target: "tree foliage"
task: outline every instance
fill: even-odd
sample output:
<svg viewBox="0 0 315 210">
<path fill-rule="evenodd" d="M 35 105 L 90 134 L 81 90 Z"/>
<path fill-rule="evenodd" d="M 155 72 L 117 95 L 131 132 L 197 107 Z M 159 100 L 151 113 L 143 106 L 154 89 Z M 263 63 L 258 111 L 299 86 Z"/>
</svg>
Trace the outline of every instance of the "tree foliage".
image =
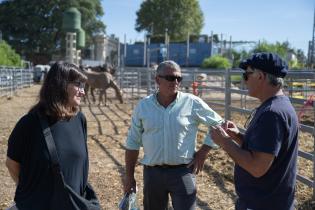
<svg viewBox="0 0 315 210">
<path fill-rule="evenodd" d="M 212 56 L 203 60 L 203 62 L 201 66 L 202 68 L 206 68 L 223 69 L 228 69 L 232 66 L 228 59 L 219 55 L 216 55 Z"/>
<path fill-rule="evenodd" d="M 263 41 L 259 43 L 258 43 L 252 50 L 248 51 L 243 50 L 241 51 L 232 50 L 233 58 L 233 67 L 236 68 L 238 67 L 240 62 L 244 59 L 248 58 L 249 57 L 254 53 L 265 52 L 269 52 L 276 53 L 282 57 L 282 58 L 288 62 L 290 70 L 291 69 L 301 69 L 305 67 L 306 63 L 306 57 L 301 49 L 297 49 L 297 50 L 291 47 L 289 42 L 284 42 L 268 43 L 267 41 Z M 223 55 L 224 57 L 228 57 L 228 55 Z"/>
<path fill-rule="evenodd" d="M 0 41 L 0 65 L 7 66 L 21 66 L 21 59 L 19 55 L 15 53 L 15 51 L 4 41 Z"/>
<path fill-rule="evenodd" d="M 59 0 L 52 0 L 43 2 L 36 0 L 3 0 L 0 4 L 0 29 L 3 35 L 3 39 L 7 41 L 17 52 L 24 56 L 29 60 L 34 60 L 37 55 L 40 55 L 49 60 L 54 53 L 60 53 L 61 45 L 64 35 L 62 31 L 62 17 L 65 10 L 73 6 L 77 8 L 81 13 L 81 26 L 86 33 L 87 41 L 88 43 L 92 34 L 103 32 L 105 32 L 105 25 L 100 21 L 100 17 L 104 14 L 103 11 L 100 0 L 69 0 L 65 1 Z"/>
<path fill-rule="evenodd" d="M 289 68 L 296 69 L 300 69 L 304 67 L 306 63 L 306 57 L 303 52 L 303 51 L 299 49 L 297 50 L 291 47 L 289 42 L 282 42 L 284 43 L 277 42 L 274 44 L 264 41 L 262 42 L 257 44 L 255 48 L 253 49 L 253 53 L 262 52 L 271 52 L 276 53 L 279 55 L 288 62 L 289 66 Z"/>
<path fill-rule="evenodd" d="M 232 53 L 231 51 L 233 57 L 233 61 L 232 66 L 234 68 L 238 68 L 241 61 L 249 57 L 250 56 L 249 52 L 248 52 L 245 50 L 244 49 L 240 51 L 235 51 L 237 50 L 232 49 Z M 228 58 L 228 56 L 230 55 L 227 54 L 223 55 L 224 57 Z"/>
<path fill-rule="evenodd" d="M 199 34 L 203 26 L 203 20 L 204 22 L 203 14 L 200 8 L 198 0 L 147 0 L 142 2 L 140 9 L 136 12 L 137 16 L 135 29 L 140 32 L 141 31 L 146 31 L 155 35 L 164 35 L 166 29 L 169 36 L 172 41 L 181 41 L 187 39 L 187 34 Z"/>
<path fill-rule="evenodd" d="M 274 44 L 269 43 L 265 41 L 261 41 L 263 42 L 257 44 L 255 48 L 253 49 L 253 53 L 264 52 L 271 52 L 276 53 L 282 57 L 286 59 L 288 51 L 290 51 L 289 43 L 287 42 L 282 42 L 284 43 L 277 42 Z"/>
</svg>

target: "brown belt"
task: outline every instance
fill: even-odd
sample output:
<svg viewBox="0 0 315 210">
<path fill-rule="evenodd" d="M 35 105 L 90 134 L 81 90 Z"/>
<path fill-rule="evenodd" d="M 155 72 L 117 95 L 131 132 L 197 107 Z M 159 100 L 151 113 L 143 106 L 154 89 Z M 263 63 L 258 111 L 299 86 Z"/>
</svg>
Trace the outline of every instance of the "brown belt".
<svg viewBox="0 0 315 210">
<path fill-rule="evenodd" d="M 143 167 L 152 168 L 158 168 L 169 169 L 176 168 L 187 167 L 188 164 L 171 165 L 164 164 L 162 165 L 158 165 L 150 166 L 146 165 Z"/>
</svg>

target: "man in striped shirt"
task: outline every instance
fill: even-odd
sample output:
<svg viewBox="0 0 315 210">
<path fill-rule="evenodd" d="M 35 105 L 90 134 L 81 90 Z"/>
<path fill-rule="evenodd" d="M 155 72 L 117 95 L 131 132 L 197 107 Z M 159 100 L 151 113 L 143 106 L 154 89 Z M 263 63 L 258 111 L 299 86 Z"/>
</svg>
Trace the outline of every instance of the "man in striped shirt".
<svg viewBox="0 0 315 210">
<path fill-rule="evenodd" d="M 143 173 L 144 185 L 144 210 L 159 210 L 166 209 L 168 201 L 168 194 L 172 199 L 172 205 L 175 210 L 190 210 L 195 209 L 196 203 L 196 188 L 195 175 L 201 171 L 210 148 L 214 145 L 209 135 L 207 135 L 200 149 L 196 152 L 196 137 L 199 123 L 209 126 L 213 126 L 220 125 L 223 121 L 221 117 L 208 106 L 203 100 L 198 97 L 188 93 L 183 93 L 178 90 L 182 81 L 181 70 L 178 64 L 173 61 L 164 61 L 157 67 L 155 80 L 159 88 L 157 92 L 142 99 L 134 110 L 131 123 L 126 142 L 126 151 L 125 155 L 126 167 L 126 177 L 124 185 L 125 192 L 135 191 L 136 183 L 134 176 L 134 172 L 139 153 L 139 148 L 143 146 L 144 156 L 141 161 L 144 167 Z"/>
</svg>

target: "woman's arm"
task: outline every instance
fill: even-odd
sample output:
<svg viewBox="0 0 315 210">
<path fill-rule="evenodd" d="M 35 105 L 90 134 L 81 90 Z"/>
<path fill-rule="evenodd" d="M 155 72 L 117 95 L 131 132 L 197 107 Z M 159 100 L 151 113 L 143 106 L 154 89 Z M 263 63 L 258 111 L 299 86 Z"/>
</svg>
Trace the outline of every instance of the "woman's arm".
<svg viewBox="0 0 315 210">
<path fill-rule="evenodd" d="M 16 185 L 18 184 L 20 169 L 20 163 L 17 162 L 8 157 L 7 156 L 6 165 L 10 174 L 12 178 L 16 184 Z"/>
</svg>

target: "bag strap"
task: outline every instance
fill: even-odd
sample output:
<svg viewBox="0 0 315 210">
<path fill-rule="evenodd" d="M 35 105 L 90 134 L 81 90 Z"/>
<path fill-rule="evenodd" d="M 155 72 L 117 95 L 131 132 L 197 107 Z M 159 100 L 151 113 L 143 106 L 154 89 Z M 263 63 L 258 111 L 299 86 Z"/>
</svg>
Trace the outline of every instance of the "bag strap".
<svg viewBox="0 0 315 210">
<path fill-rule="evenodd" d="M 87 185 L 90 191 L 85 193 L 89 193 L 89 200 L 76 193 L 70 186 L 66 184 L 59 164 L 59 160 L 57 152 L 55 143 L 49 126 L 48 121 L 46 116 L 42 116 L 38 111 L 37 115 L 39 119 L 44 136 L 51 160 L 53 172 L 56 177 L 57 182 L 54 182 L 55 186 L 59 186 L 58 190 L 61 190 L 58 192 L 54 192 L 59 194 L 59 199 L 61 195 L 69 197 L 69 201 L 63 209 L 83 209 L 100 210 L 101 208 L 99 204 L 98 200 L 91 186 Z M 56 203 L 62 200 L 53 200 Z M 65 200 L 65 197 L 61 199 Z M 86 186 L 84 189 L 86 190 Z"/>
<path fill-rule="evenodd" d="M 50 128 L 48 124 L 48 121 L 46 116 L 42 116 L 38 111 L 37 114 L 37 115 L 39 119 L 42 130 L 45 140 L 49 153 L 51 160 L 53 168 L 55 171 L 56 172 L 60 171 L 61 173 L 59 162 L 59 160 L 55 144 Z"/>
<path fill-rule="evenodd" d="M 45 140 L 48 150 L 51 159 L 52 167 L 53 171 L 55 175 L 59 177 L 59 178 L 65 186 L 66 184 L 63 175 L 62 170 L 61 172 L 58 155 L 55 143 L 49 126 L 47 117 L 42 115 L 41 116 L 39 112 L 36 112 L 39 119 L 42 130 Z M 84 187 L 85 190 L 88 185 L 88 184 Z"/>
</svg>

